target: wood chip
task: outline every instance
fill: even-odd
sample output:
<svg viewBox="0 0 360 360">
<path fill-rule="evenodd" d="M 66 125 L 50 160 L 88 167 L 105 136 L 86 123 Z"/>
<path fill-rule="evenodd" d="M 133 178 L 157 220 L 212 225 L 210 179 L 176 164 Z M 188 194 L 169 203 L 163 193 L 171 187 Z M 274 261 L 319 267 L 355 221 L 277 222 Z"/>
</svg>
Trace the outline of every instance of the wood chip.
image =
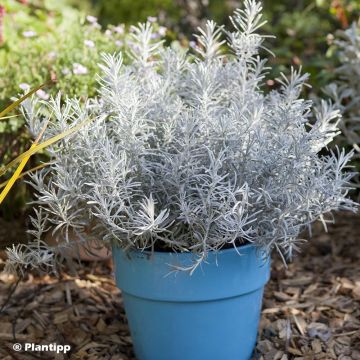
<svg viewBox="0 0 360 360">
<path fill-rule="evenodd" d="M 301 335 L 305 335 L 306 326 L 307 326 L 306 322 L 303 317 L 299 316 L 293 315 L 293 318 L 297 328 L 299 331 Z"/>
<path fill-rule="evenodd" d="M 282 285 L 287 286 L 305 286 L 311 284 L 313 280 L 313 276 L 312 275 L 309 275 L 305 276 L 300 276 L 293 279 L 286 279 L 281 281 Z"/>
</svg>

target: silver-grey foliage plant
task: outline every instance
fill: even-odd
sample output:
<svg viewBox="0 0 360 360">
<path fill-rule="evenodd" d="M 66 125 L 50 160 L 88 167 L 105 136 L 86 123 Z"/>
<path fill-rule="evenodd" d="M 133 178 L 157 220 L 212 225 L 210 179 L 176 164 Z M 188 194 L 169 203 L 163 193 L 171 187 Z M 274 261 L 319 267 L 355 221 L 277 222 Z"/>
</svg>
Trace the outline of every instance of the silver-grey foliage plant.
<svg viewBox="0 0 360 360">
<path fill-rule="evenodd" d="M 80 131 L 50 149 L 52 160 L 50 168 L 34 175 L 31 180 L 37 193 L 38 210 L 32 219 L 34 242 L 27 246 L 21 245 L 8 250 L 8 270 L 15 271 L 31 266 L 51 265 L 56 257 L 41 240 L 50 228 L 58 238 L 70 242 L 74 237 L 79 240 L 91 238 L 128 249 L 156 249 L 160 247 L 175 251 L 189 251 L 194 253 L 194 262 L 189 270 L 193 271 L 207 258 L 208 252 L 250 241 L 268 254 L 273 247 L 286 256 L 291 256 L 301 231 L 313 222 L 334 209 L 353 209 L 355 205 L 347 197 L 351 175 L 343 170 L 351 156 L 339 150 L 337 154 L 323 155 L 319 154 L 338 133 L 339 112 L 324 100 L 315 115 L 317 120 L 311 123 L 312 103 L 299 97 L 308 76 L 293 70 L 290 79 L 282 77 L 280 90 L 264 94 L 261 89 L 266 70 L 266 61 L 258 55 L 265 37 L 256 32 L 264 23 L 261 18 L 262 5 L 254 0 L 245 0 L 243 10 L 237 10 L 231 19 L 235 30 L 230 32 L 210 21 L 199 33 L 194 51 L 169 48 L 153 40 L 151 24 L 147 23 L 132 29 L 132 65 L 122 65 L 122 55 L 103 55 L 100 97 L 82 104 L 70 98 L 62 105 L 60 96 L 43 105 L 51 115 L 46 138 L 87 120 Z M 40 115 L 38 104 L 28 103 L 23 110 L 35 137 L 47 119 Z"/>
<path fill-rule="evenodd" d="M 339 31 L 334 42 L 340 62 L 340 66 L 336 69 L 337 81 L 327 87 L 326 91 L 332 98 L 337 106 L 343 114 L 343 118 L 339 125 L 347 143 L 355 148 L 356 158 L 360 158 L 360 19 L 358 23 L 353 23 L 348 29 Z"/>
</svg>

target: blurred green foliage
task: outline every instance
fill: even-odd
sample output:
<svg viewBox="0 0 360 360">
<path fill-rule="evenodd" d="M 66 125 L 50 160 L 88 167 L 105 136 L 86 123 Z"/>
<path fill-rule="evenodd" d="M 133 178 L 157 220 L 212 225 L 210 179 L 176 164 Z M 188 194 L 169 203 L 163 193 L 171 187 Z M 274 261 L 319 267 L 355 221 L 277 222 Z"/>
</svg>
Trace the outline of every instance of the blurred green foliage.
<svg viewBox="0 0 360 360">
<path fill-rule="evenodd" d="M 338 29 L 346 26 L 360 16 L 360 1 L 301 0 L 289 0 L 287 1 L 265 1 L 265 13 L 268 23 L 265 28 L 266 32 L 274 34 L 277 38 L 268 40 L 276 56 L 275 58 L 271 58 L 270 61 L 274 65 L 272 76 L 277 77 L 280 72 L 288 73 L 290 63 L 295 66 L 302 66 L 303 71 L 311 74 L 310 82 L 313 87 L 313 92 L 318 93 L 333 77 L 334 62 L 336 60 L 328 50 L 329 41 L 331 41 L 331 35 Z"/>
<path fill-rule="evenodd" d="M 105 1 L 92 1 L 95 6 L 95 10 L 97 10 L 97 14 L 102 24 L 116 24 L 120 23 L 135 24 L 138 22 L 145 22 L 148 16 L 156 16 L 162 13 L 171 21 L 176 22 L 179 18 L 179 10 L 173 0 L 148 0 L 144 1 L 124 0 L 107 0 Z"/>
<path fill-rule="evenodd" d="M 3 42 L 0 51 L 0 106 L 4 106 L 11 96 L 23 91 L 26 86 L 34 86 L 51 78 L 57 78 L 57 83 L 52 92 L 60 90 L 68 96 L 94 96 L 96 92 L 96 82 L 95 75 L 98 69 L 97 64 L 100 59 L 100 52 L 116 52 L 122 47 L 124 35 L 113 31 L 114 27 L 110 27 L 107 36 L 94 19 L 86 20 L 85 16 L 73 8 L 66 6 L 59 7 L 59 2 L 53 1 L 39 1 L 35 6 L 33 3 L 25 5 L 13 0 L 8 0 L 3 3 L 5 7 Z M 47 94 L 41 94 L 46 98 Z"/>
<path fill-rule="evenodd" d="M 96 95 L 96 75 L 101 52 L 114 52 L 123 47 L 125 33 L 123 28 L 108 27 L 106 33 L 93 18 L 87 18 L 77 10 L 58 1 L 47 0 L 24 2 L 9 0 L 1 2 L 3 12 L 0 51 L 0 110 L 9 103 L 11 98 L 51 79 L 57 80 L 54 86 L 37 92 L 37 96 L 44 99 L 60 91 L 66 96 L 87 97 Z M 0 121 L 0 158 L 3 165 L 30 146 L 30 141 L 21 116 Z M 12 192 L 12 196 L 8 197 L 2 206 L 0 214 L 9 218 L 16 216 L 24 206 L 26 198 L 26 189 L 20 181 Z M 33 158 L 29 165 L 35 165 Z"/>
</svg>

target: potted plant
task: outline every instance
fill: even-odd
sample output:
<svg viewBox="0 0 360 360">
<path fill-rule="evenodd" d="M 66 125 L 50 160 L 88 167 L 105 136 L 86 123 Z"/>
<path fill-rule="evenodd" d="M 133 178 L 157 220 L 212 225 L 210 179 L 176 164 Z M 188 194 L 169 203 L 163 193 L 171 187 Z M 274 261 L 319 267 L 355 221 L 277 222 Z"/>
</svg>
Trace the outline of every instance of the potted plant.
<svg viewBox="0 0 360 360">
<path fill-rule="evenodd" d="M 339 113 L 326 101 L 315 113 L 315 120 L 311 121 L 312 103 L 299 97 L 307 77 L 292 69 L 290 80 L 283 76 L 279 90 L 264 94 L 261 89 L 266 70 L 265 61 L 258 56 L 265 37 L 256 33 L 261 24 L 261 4 L 253 0 L 245 0 L 243 10 L 237 10 L 231 19 L 235 30 L 227 31 L 210 20 L 200 33 L 192 50 L 166 47 L 152 36 L 151 23 L 132 28 L 131 65 L 123 66 L 122 55 L 103 55 L 100 97 L 83 104 L 68 98 L 63 106 L 60 97 L 39 104 L 46 107 L 50 118 L 45 138 L 76 124 L 89 121 L 75 134 L 50 147 L 52 162 L 49 168 L 32 176 L 32 182 L 37 194 L 38 209 L 32 219 L 34 242 L 9 249 L 8 271 L 18 272 L 32 266 L 55 266 L 57 248 L 50 249 L 41 241 L 50 228 L 63 247 L 72 241 L 84 242 L 89 238 L 112 246 L 118 285 L 122 291 L 137 359 L 224 359 L 249 359 L 255 343 L 263 289 L 269 277 L 269 253 L 274 249 L 289 259 L 297 248 L 299 233 L 317 219 L 327 223 L 324 214 L 337 209 L 354 209 L 355 203 L 346 198 L 352 173 L 342 171 L 352 155 L 322 151 L 338 132 Z M 23 112 L 35 136 L 47 118 L 37 116 L 39 103 L 26 103 Z"/>
</svg>

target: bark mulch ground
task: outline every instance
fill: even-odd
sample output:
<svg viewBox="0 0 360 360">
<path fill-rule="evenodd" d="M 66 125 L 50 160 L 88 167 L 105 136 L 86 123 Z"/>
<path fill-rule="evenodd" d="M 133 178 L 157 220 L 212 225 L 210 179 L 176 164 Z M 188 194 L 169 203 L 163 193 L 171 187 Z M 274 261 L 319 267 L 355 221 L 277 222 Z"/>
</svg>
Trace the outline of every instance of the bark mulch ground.
<svg viewBox="0 0 360 360">
<path fill-rule="evenodd" d="M 266 288 L 258 342 L 254 356 L 256 360 L 315 359 L 339 359 L 343 360 L 360 359 L 360 216 L 348 214 L 337 214 L 337 225 L 329 226 L 329 233 L 324 233 L 316 226 L 312 241 L 302 247 L 302 252 L 286 269 L 279 258 L 275 258 L 272 265 L 272 278 Z M 64 272 L 59 279 L 48 276 L 36 277 L 30 276 L 27 280 L 20 283 L 13 292 L 17 280 L 4 274 L 0 275 L 0 333 L 0 359 L 8 360 L 47 359 L 101 359 L 126 360 L 135 359 L 132 350 L 132 344 L 126 321 L 119 290 L 114 285 L 111 264 L 101 263 L 90 263 L 83 267 L 78 276 L 71 276 Z M 27 352 L 15 352 L 12 347 L 14 343 L 23 344 L 27 342 L 39 344 L 68 344 L 72 346 L 70 354 L 63 354 Z"/>
</svg>

